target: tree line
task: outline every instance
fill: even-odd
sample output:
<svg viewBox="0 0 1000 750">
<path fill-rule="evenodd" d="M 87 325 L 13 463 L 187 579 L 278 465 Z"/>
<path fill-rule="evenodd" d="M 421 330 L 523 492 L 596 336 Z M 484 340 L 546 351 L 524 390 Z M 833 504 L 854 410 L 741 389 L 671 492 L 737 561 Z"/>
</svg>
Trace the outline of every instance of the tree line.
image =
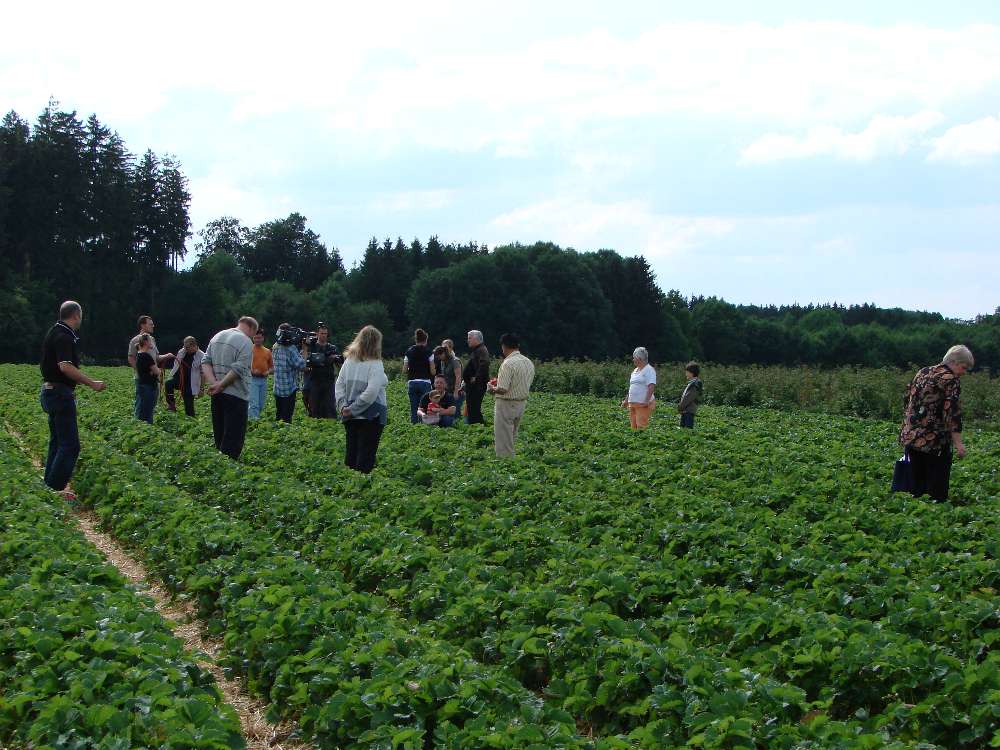
<svg viewBox="0 0 1000 750">
<path fill-rule="evenodd" d="M 951 343 L 969 344 L 981 366 L 1000 371 L 1000 311 L 971 321 L 949 320 L 939 314 L 863 305 L 736 305 L 714 297 L 685 297 L 675 290 L 664 291 L 644 257 L 625 257 L 612 250 L 581 253 L 546 242 L 490 248 L 477 242 L 444 243 L 435 235 L 424 241 L 372 237 L 360 261 L 347 270 L 337 247 L 325 245 L 299 212 L 249 228 L 232 216 L 210 221 L 194 238 L 195 262 L 183 269 L 190 233 L 188 182 L 176 158 L 147 151 L 139 158 L 93 114 L 84 121 L 51 101 L 33 126 L 12 111 L 0 122 L 0 361 L 34 361 L 42 335 L 61 300 L 74 297 L 85 306 L 85 352 L 96 361 L 122 360 L 138 314 L 150 313 L 157 322 L 157 338 L 164 350 L 177 347 L 188 333 L 202 341 L 243 314 L 254 314 L 270 332 L 283 320 L 308 328 L 321 319 L 330 326 L 332 339 L 342 346 L 362 324 L 373 323 L 386 333 L 386 354 L 402 353 L 415 326 L 424 327 L 436 339 L 452 337 L 462 346 L 466 330 L 480 328 L 490 344 L 506 331 L 519 332 L 526 351 L 537 358 L 627 359 L 635 345 L 646 345 L 656 363 L 697 358 L 723 364 L 906 366 L 937 361 Z"/>
</svg>

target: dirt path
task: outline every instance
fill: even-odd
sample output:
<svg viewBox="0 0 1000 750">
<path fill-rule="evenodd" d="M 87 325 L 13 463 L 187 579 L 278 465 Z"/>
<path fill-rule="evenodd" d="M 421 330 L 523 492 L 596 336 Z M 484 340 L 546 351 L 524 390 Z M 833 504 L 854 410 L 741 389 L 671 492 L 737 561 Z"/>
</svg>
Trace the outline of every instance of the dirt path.
<svg viewBox="0 0 1000 750">
<path fill-rule="evenodd" d="M 269 705 L 247 693 L 239 677 L 228 678 L 216 661 L 222 650 L 222 640 L 205 635 L 192 604 L 174 598 L 150 575 L 142 564 L 131 556 L 114 538 L 100 529 L 100 521 L 92 511 L 75 507 L 73 514 L 78 527 L 88 541 L 138 590 L 152 599 L 157 611 L 167 622 L 201 667 L 213 675 L 226 701 L 238 713 L 248 750 L 288 750 L 311 749 L 311 745 L 289 738 L 295 727 L 290 721 L 272 725 L 265 719 Z M 8 429 L 28 455 L 22 437 L 8 424 Z M 38 460 L 31 456 L 33 464 L 38 468 L 42 468 Z"/>
</svg>

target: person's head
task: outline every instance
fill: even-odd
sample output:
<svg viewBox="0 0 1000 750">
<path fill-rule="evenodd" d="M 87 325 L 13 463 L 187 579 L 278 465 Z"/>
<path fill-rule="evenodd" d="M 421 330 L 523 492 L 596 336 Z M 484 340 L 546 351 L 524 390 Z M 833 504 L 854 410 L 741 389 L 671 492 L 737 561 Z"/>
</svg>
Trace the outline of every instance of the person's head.
<svg viewBox="0 0 1000 750">
<path fill-rule="evenodd" d="M 685 367 L 685 373 L 689 381 L 696 378 L 700 375 L 700 365 L 696 362 L 693 361 L 688 363 Z"/>
<path fill-rule="evenodd" d="M 264 340 L 265 334 L 262 328 L 258 328 L 254 334 L 252 338 L 253 342 L 256 346 L 262 346 Z"/>
<path fill-rule="evenodd" d="M 151 337 L 148 333 L 144 333 L 139 336 L 138 343 L 138 351 L 143 352 L 148 351 L 151 345 L 152 341 Z"/>
<path fill-rule="evenodd" d="M 357 334 L 345 351 L 346 356 L 360 361 L 379 360 L 382 356 L 382 345 L 383 337 L 381 332 L 372 325 L 365 325 Z"/>
<path fill-rule="evenodd" d="M 961 345 L 955 345 L 948 350 L 943 358 L 942 363 L 948 366 L 956 375 L 960 377 L 973 368 L 975 363 L 971 350 L 967 346 Z"/>
<path fill-rule="evenodd" d="M 414 339 L 416 344 L 421 345 L 425 345 L 428 340 L 428 335 L 426 331 L 421 328 L 417 328 L 414 332 Z"/>
<path fill-rule="evenodd" d="M 467 334 L 467 341 L 469 348 L 477 347 L 483 343 L 483 335 L 481 331 L 477 330 L 470 330 Z"/>
<path fill-rule="evenodd" d="M 436 347 L 433 351 L 433 355 L 435 359 L 442 360 L 446 359 L 450 355 L 449 349 L 445 346 L 441 345 Z"/>
<path fill-rule="evenodd" d="M 648 351 L 645 347 L 639 346 L 634 349 L 632 356 L 635 367 L 640 368 L 645 367 L 649 362 L 649 355 Z"/>
<path fill-rule="evenodd" d="M 148 315 L 140 315 L 137 320 L 137 323 L 140 333 L 153 333 L 155 326 L 153 319 Z"/>
<path fill-rule="evenodd" d="M 183 341 L 183 347 L 185 351 L 191 354 L 197 352 L 198 348 L 198 343 L 194 336 L 186 336 Z"/>
<path fill-rule="evenodd" d="M 321 321 L 317 325 L 316 330 L 317 340 L 319 344 L 324 345 L 328 342 L 329 334 L 329 330 L 327 325 Z"/>
<path fill-rule="evenodd" d="M 442 341 L 441 345 L 448 348 L 452 354 L 454 354 L 455 346 L 454 342 L 451 338 L 447 338 Z"/>
<path fill-rule="evenodd" d="M 258 322 L 253 317 L 243 316 L 238 320 L 237 327 L 240 330 L 249 337 L 253 337 L 259 327 Z"/>
<path fill-rule="evenodd" d="M 439 374 L 435 376 L 433 385 L 435 390 L 439 392 L 443 392 L 447 390 L 447 380 L 444 376 Z"/>
<path fill-rule="evenodd" d="M 77 302 L 69 300 L 61 304 L 59 312 L 59 320 L 75 330 L 79 329 L 82 322 L 83 313 L 81 305 Z"/>
<path fill-rule="evenodd" d="M 519 349 L 519 339 L 516 334 L 510 333 L 504 333 L 500 339 L 500 345 L 502 353 L 506 358 L 510 353 Z"/>
</svg>

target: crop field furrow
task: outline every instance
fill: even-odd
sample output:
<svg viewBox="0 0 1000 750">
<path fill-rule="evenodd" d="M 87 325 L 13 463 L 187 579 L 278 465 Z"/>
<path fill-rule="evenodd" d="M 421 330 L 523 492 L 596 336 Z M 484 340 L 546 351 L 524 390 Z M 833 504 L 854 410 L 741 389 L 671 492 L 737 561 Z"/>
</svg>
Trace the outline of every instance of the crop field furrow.
<svg viewBox="0 0 1000 750">
<path fill-rule="evenodd" d="M 193 598 L 226 637 L 229 664 L 325 745 L 434 747 L 976 747 L 999 740 L 1000 655 L 993 651 L 999 619 L 1000 435 L 985 429 L 967 430 L 970 457 L 955 466 L 952 503 L 933 503 L 887 492 L 888 473 L 897 454 L 894 424 L 856 419 L 733 408 L 707 409 L 694 433 L 677 431 L 667 414 L 643 434 L 631 435 L 609 401 L 548 395 L 533 398 L 513 463 L 491 458 L 491 434 L 481 430 L 433 430 L 404 423 L 405 396 L 396 383 L 390 387 L 391 418 L 374 475 L 360 478 L 340 465 L 343 431 L 334 422 L 254 423 L 239 464 L 213 452 L 208 422 L 159 413 L 155 427 L 132 422 L 130 372 L 110 369 L 108 394 L 80 394 L 85 453 L 77 476 L 110 526 L 139 549 L 175 590 Z M 3 365 L 0 369 L 0 403 L 6 419 L 25 424 L 36 452 L 45 444 L 32 371 Z"/>
</svg>

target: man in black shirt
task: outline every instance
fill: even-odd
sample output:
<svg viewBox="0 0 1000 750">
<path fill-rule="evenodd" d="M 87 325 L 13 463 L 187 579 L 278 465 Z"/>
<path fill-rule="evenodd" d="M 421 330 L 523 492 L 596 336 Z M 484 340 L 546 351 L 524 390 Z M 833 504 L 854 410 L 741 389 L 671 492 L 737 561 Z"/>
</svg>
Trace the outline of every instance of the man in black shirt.
<svg viewBox="0 0 1000 750">
<path fill-rule="evenodd" d="M 43 343 L 40 369 L 44 380 L 40 397 L 42 408 L 48 416 L 50 436 L 44 479 L 45 483 L 68 499 L 75 499 L 75 495 L 66 488 L 71 477 L 80 451 L 80 445 L 76 416 L 75 385 L 84 384 L 99 392 L 105 389 L 105 383 L 88 377 L 79 368 L 79 338 L 77 332 L 82 322 L 82 308 L 76 301 L 65 301 L 60 308 L 60 319 L 48 332 Z"/>
<path fill-rule="evenodd" d="M 309 416 L 317 418 L 333 419 L 337 417 L 335 406 L 335 396 L 334 392 L 337 372 L 336 366 L 344 361 L 336 346 L 328 342 L 329 328 L 321 322 L 317 325 L 315 342 L 309 345 L 306 356 L 308 383 L 308 396 L 307 401 Z"/>
</svg>

